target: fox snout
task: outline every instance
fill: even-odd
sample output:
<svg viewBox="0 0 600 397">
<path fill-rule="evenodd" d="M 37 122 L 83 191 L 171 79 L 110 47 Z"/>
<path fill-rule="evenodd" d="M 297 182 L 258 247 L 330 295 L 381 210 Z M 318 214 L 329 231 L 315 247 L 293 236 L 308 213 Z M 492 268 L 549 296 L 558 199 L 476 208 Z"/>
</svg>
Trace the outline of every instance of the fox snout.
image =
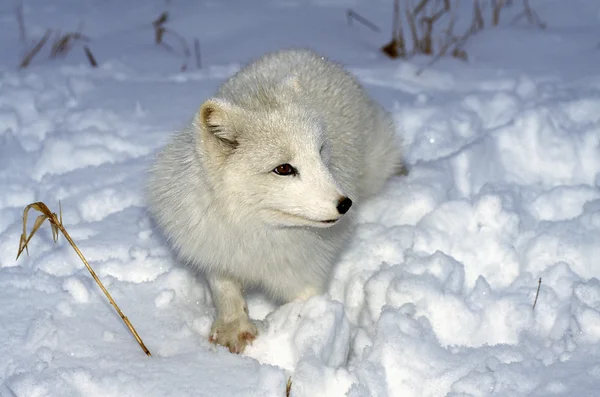
<svg viewBox="0 0 600 397">
<path fill-rule="evenodd" d="M 317 179 L 313 183 L 311 190 L 315 192 L 304 204 L 300 210 L 303 215 L 320 223 L 324 226 L 334 224 L 350 211 L 353 202 L 336 183 L 332 175 L 327 170 L 321 175 L 326 176 L 325 181 Z"/>
<path fill-rule="evenodd" d="M 352 205 L 352 200 L 347 197 L 343 197 L 339 199 L 337 207 L 336 207 L 339 214 L 343 215 L 344 214 L 349 210 Z"/>
</svg>

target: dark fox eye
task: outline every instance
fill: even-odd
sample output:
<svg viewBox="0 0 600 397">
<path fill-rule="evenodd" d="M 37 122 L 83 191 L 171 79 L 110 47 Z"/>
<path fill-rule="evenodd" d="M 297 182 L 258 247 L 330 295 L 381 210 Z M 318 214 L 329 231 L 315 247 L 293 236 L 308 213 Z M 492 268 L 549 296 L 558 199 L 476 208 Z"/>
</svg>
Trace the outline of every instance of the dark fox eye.
<svg viewBox="0 0 600 397">
<path fill-rule="evenodd" d="M 289 164 L 285 163 L 287 164 L 282 164 L 276 167 L 273 171 L 275 173 L 282 176 L 295 175 L 297 172 L 295 168 Z"/>
</svg>

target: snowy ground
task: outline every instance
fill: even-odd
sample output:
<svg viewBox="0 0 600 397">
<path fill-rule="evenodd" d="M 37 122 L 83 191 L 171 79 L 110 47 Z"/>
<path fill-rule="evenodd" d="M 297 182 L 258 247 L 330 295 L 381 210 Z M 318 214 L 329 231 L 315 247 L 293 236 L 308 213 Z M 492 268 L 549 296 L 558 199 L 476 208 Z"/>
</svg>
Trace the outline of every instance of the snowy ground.
<svg viewBox="0 0 600 397">
<path fill-rule="evenodd" d="M 78 47 L 66 59 L 48 60 L 46 52 L 25 71 L 16 70 L 23 49 L 11 1 L 0 4 L 0 375 L 0 396 L 283 396 L 291 374 L 293 396 L 401 396 L 405 397 L 556 396 L 600 396 L 600 258 L 600 47 L 600 3 L 594 0 L 547 0 L 531 1 L 549 28 L 543 31 L 523 23 L 490 29 L 470 39 L 467 47 L 470 63 L 444 59 L 418 76 L 414 74 L 426 60 L 390 61 L 376 51 L 388 38 L 391 1 L 342 0 L 229 2 L 84 0 L 23 0 L 28 40 L 41 36 L 46 29 L 75 30 L 81 21 L 100 68 L 92 70 Z M 337 265 L 328 295 L 279 307 L 257 293 L 250 298 L 250 314 L 260 322 L 261 335 L 242 357 L 210 345 L 206 339 L 215 312 L 205 283 L 175 261 L 148 218 L 141 193 L 147 167 L 154 152 L 240 64 L 269 50 L 295 45 L 310 46 L 348 65 L 375 97 L 394 114 L 404 140 L 409 176 L 392 180 L 381 195 L 364 206 L 356 233 Z M 24 205 L 41 200 L 57 211 L 61 199 L 64 224 L 154 355 L 146 358 L 64 238 L 55 246 L 46 224 L 30 244 L 30 256 L 15 261 Z M 187 38 L 198 37 L 202 47 L 203 69 L 180 72 L 182 58 L 155 46 L 150 22 L 166 9 L 171 13 L 168 25 Z M 349 6 L 378 23 L 386 33 L 376 34 L 359 25 L 347 27 L 345 13 Z M 540 276 L 542 281 L 535 311 L 532 307 Z"/>
</svg>

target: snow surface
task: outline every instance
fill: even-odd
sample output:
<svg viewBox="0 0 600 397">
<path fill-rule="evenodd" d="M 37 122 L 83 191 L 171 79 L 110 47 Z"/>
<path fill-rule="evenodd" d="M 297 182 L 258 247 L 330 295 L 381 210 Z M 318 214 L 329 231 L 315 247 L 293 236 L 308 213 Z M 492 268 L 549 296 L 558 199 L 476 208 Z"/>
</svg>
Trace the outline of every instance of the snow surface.
<svg viewBox="0 0 600 397">
<path fill-rule="evenodd" d="M 24 50 L 11 1 L 0 6 L 0 396 L 284 396 L 288 376 L 292 378 L 291 396 L 407 397 L 558 396 L 600 396 L 600 67 L 600 3 L 595 0 L 540 0 L 531 2 L 549 28 L 540 30 L 523 22 L 485 30 L 467 42 L 468 63 L 445 58 L 419 75 L 415 74 L 429 59 L 388 60 L 377 51 L 389 38 L 391 1 L 342 0 L 226 2 L 204 1 L 22 0 L 29 43 L 48 29 L 75 30 L 81 22 L 100 67 L 90 68 L 79 46 L 64 59 L 49 60 L 45 51 L 23 72 L 16 69 Z M 382 194 L 363 206 L 354 236 L 338 262 L 327 295 L 279 306 L 258 293 L 249 295 L 250 314 L 259 322 L 260 335 L 241 357 L 209 344 L 207 337 L 215 313 L 206 283 L 176 261 L 148 217 L 141 192 L 146 170 L 155 150 L 167 141 L 169 134 L 186 123 L 203 100 L 244 63 L 267 51 L 296 45 L 309 46 L 347 64 L 374 97 L 393 113 L 404 140 L 409 176 L 392 179 Z M 64 225 L 153 353 L 145 356 L 63 237 L 56 246 L 46 224 L 30 244 L 30 256 L 15 261 L 24 205 L 42 200 L 55 211 L 62 202 Z M 199 37 L 204 66 L 181 72 L 182 56 L 154 46 L 151 22 L 165 9 L 171 14 L 167 25 L 188 39 Z M 357 23 L 348 27 L 345 14 L 348 6 L 379 24 L 384 33 L 374 33 Z M 540 276 L 542 281 L 535 311 L 532 307 Z"/>
</svg>

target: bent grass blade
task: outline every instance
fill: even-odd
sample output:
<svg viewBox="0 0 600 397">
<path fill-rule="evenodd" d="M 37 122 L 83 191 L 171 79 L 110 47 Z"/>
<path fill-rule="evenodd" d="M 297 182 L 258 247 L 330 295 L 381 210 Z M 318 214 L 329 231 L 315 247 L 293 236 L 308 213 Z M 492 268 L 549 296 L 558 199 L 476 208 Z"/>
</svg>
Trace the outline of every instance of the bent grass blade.
<svg viewBox="0 0 600 397">
<path fill-rule="evenodd" d="M 57 242 L 60 231 L 64 236 L 75 251 L 90 273 L 128 328 L 142 349 L 147 356 L 151 356 L 150 352 L 129 320 L 123 313 L 119 307 L 87 261 L 62 224 L 62 208 L 59 202 L 59 217 L 50 211 L 44 202 L 36 202 L 26 206 L 23 215 L 23 232 L 20 237 L 17 260 L 25 249 L 29 256 L 28 247 L 28 243 L 44 222 L 47 220 L 50 224 L 54 241 Z M 36 219 L 28 236 L 26 227 L 29 209 L 35 210 L 41 213 Z"/>
</svg>

